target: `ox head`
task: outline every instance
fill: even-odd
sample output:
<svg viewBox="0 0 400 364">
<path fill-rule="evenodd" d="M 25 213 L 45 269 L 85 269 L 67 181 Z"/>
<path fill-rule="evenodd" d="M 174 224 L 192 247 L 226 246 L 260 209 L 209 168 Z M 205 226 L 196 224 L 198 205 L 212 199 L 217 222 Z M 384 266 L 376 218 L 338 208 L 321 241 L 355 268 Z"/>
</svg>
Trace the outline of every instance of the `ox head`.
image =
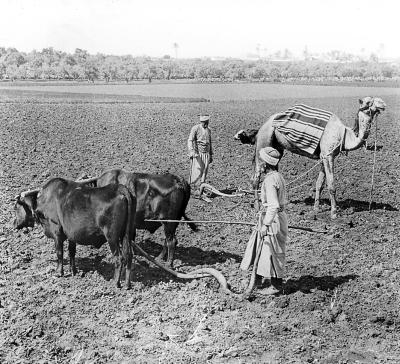
<svg viewBox="0 0 400 364">
<path fill-rule="evenodd" d="M 234 136 L 234 139 L 237 140 L 241 141 L 242 144 L 249 144 L 253 145 L 256 143 L 256 139 L 258 131 L 259 130 L 253 129 L 249 129 L 247 130 L 241 130 L 237 132 Z"/>
<path fill-rule="evenodd" d="M 38 192 L 34 192 L 26 195 L 18 195 L 14 207 L 15 218 L 13 224 L 14 228 L 18 230 L 27 227 L 33 227 L 35 222 L 35 216 L 34 212 L 36 207 L 37 199 Z"/>
</svg>

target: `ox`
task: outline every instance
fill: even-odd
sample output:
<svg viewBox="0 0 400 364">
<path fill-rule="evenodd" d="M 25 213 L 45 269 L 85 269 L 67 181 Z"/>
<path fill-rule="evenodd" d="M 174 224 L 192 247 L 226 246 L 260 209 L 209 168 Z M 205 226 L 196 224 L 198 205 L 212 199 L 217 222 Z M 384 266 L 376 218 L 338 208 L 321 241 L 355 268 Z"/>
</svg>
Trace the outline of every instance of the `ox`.
<svg viewBox="0 0 400 364">
<path fill-rule="evenodd" d="M 76 244 L 87 245 L 92 245 L 99 249 L 107 240 L 115 261 L 115 281 L 118 288 L 120 285 L 122 266 L 126 265 L 126 286 L 130 289 L 130 278 L 132 257 L 133 253 L 130 244 L 130 240 L 135 238 L 135 227 L 133 223 L 136 209 L 136 200 L 125 186 L 116 184 L 97 188 L 88 187 L 83 184 L 55 177 L 46 183 L 39 192 L 35 191 L 25 196 L 19 196 L 14 208 L 16 217 L 14 227 L 19 230 L 24 227 L 33 226 L 35 221 L 41 224 L 47 237 L 54 239 L 57 256 L 57 274 L 63 277 L 63 242 L 68 239 L 71 274 L 76 275 L 75 257 L 76 251 Z"/>
<path fill-rule="evenodd" d="M 136 198 L 137 203 L 136 207 L 135 224 L 137 229 L 144 229 L 153 234 L 162 224 L 164 227 L 165 239 L 163 248 L 157 259 L 163 261 L 167 252 L 167 265 L 173 266 L 174 253 L 177 242 L 176 235 L 176 230 L 179 223 L 173 222 L 160 223 L 156 222 L 146 222 L 145 219 L 162 219 L 179 220 L 183 217 L 185 220 L 190 221 L 185 212 L 190 196 L 190 186 L 183 178 L 170 174 L 158 174 L 136 173 L 129 172 L 119 169 L 115 169 L 104 172 L 97 180 L 97 187 L 108 185 L 109 183 L 125 185 Z M 195 232 L 197 228 L 194 223 L 189 223 L 189 227 Z"/>
<path fill-rule="evenodd" d="M 237 140 L 239 140 L 242 144 L 246 144 L 255 145 L 258 132 L 259 131 L 255 129 L 251 129 L 246 131 L 245 130 L 241 130 L 234 135 L 234 139 Z"/>
</svg>

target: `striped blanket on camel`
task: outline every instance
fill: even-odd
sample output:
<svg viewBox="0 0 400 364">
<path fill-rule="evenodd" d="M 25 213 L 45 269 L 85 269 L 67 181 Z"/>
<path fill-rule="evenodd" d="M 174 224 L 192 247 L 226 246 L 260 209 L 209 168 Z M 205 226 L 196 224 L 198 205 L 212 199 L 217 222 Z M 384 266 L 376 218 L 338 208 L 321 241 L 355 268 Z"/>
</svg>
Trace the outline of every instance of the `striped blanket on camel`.
<svg viewBox="0 0 400 364">
<path fill-rule="evenodd" d="M 302 104 L 297 104 L 287 110 L 276 115 L 273 122 L 275 129 L 285 136 L 290 143 L 300 149 L 310 154 L 314 154 L 318 146 L 327 123 L 331 117 L 333 113 Z"/>
</svg>

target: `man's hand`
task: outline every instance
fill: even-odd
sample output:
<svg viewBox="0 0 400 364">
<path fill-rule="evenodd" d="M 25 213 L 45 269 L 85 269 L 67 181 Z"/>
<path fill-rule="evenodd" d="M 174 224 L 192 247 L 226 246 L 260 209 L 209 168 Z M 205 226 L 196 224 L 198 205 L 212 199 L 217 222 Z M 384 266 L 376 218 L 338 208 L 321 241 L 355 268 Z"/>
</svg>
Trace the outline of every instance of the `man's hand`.
<svg viewBox="0 0 400 364">
<path fill-rule="evenodd" d="M 197 158 L 198 156 L 198 154 L 196 152 L 192 151 L 189 153 L 189 158 L 193 159 L 191 158 Z"/>
<path fill-rule="evenodd" d="M 260 228 L 260 233 L 261 237 L 265 237 L 267 235 L 269 227 L 266 225 L 262 225 L 261 230 Z"/>
</svg>

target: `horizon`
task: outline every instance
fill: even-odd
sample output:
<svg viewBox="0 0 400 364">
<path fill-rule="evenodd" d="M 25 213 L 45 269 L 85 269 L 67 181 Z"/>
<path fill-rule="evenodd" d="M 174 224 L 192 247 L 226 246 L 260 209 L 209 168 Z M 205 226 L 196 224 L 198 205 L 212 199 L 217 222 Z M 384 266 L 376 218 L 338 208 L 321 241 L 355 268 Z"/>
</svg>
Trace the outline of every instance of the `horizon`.
<svg viewBox="0 0 400 364">
<path fill-rule="evenodd" d="M 378 6 L 371 0 L 365 0 L 324 2 L 317 0 L 308 0 L 302 3 L 293 0 L 278 3 L 256 0 L 250 2 L 221 0 L 215 3 L 210 0 L 205 0 L 200 3 L 180 0 L 172 0 L 167 3 L 155 0 L 146 2 L 123 0 L 88 0 L 84 1 L 50 0 L 2 0 L 3 14 L 7 14 L 0 24 L 0 46 L 28 53 L 50 47 L 68 53 L 73 53 L 77 47 L 86 50 L 91 54 L 146 56 L 158 58 L 168 55 L 172 58 L 188 59 L 197 58 L 227 58 L 246 59 L 253 55 L 263 59 L 268 54 L 287 49 L 298 58 L 307 47 L 308 52 L 321 54 L 335 50 L 365 57 L 373 53 L 380 58 L 400 58 L 400 44 L 397 39 L 398 27 L 396 21 L 398 3 L 393 0 L 382 0 Z"/>
</svg>

